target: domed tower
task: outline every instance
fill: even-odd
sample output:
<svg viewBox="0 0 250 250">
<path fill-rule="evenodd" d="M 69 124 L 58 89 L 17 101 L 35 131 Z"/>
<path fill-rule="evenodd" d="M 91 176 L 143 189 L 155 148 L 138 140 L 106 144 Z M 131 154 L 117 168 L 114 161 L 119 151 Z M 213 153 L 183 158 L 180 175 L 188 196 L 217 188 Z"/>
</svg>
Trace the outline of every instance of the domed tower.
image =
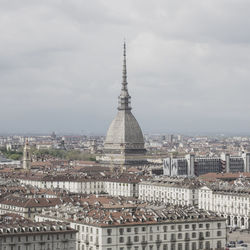
<svg viewBox="0 0 250 250">
<path fill-rule="evenodd" d="M 136 119 L 131 112 L 131 104 L 130 100 L 131 98 L 128 92 L 127 83 L 126 55 L 126 45 L 124 42 L 123 63 L 123 68 L 122 85 L 121 92 L 118 98 L 118 112 L 116 116 L 112 122 L 107 132 L 106 139 L 104 145 L 104 154 L 105 154 L 102 158 L 102 162 L 117 165 L 143 165 L 146 163 L 145 156 L 146 151 L 144 145 L 144 140 L 143 136 L 142 131 Z"/>
</svg>

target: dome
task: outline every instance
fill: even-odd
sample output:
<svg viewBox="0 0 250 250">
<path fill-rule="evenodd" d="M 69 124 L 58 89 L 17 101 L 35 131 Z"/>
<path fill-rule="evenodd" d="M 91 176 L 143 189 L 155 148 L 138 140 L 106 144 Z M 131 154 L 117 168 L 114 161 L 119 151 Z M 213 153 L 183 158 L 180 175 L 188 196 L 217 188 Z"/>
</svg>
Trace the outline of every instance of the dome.
<svg viewBox="0 0 250 250">
<path fill-rule="evenodd" d="M 142 132 L 140 127 L 137 121 L 133 115 L 130 110 L 119 110 L 115 118 L 112 122 L 108 130 L 105 142 L 105 148 L 108 149 L 144 149 L 144 140 Z"/>
</svg>

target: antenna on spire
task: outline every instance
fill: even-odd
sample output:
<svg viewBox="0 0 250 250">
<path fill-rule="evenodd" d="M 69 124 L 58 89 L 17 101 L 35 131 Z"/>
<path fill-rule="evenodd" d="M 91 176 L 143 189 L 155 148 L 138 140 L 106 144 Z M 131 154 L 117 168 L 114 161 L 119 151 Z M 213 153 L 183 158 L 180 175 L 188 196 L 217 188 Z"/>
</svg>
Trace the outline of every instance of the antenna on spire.
<svg viewBox="0 0 250 250">
<path fill-rule="evenodd" d="M 131 110 L 130 101 L 130 97 L 128 91 L 127 84 L 127 76 L 126 59 L 126 43 L 124 38 L 123 51 L 123 63 L 122 80 L 122 85 L 121 92 L 119 98 L 119 104 L 118 109 L 121 110 Z"/>
<path fill-rule="evenodd" d="M 122 85 L 123 83 L 123 88 L 126 89 L 127 87 L 126 88 L 127 82 L 127 76 L 126 61 L 126 42 L 124 38 L 123 54 L 123 80 Z"/>
</svg>

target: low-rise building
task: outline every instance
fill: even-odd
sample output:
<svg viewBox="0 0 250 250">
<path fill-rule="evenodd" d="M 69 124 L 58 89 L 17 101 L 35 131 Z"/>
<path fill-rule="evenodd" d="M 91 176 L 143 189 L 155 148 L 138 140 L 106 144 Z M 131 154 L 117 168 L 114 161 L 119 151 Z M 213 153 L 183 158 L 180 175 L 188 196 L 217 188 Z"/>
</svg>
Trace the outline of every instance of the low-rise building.
<svg viewBox="0 0 250 250">
<path fill-rule="evenodd" d="M 164 250 L 169 249 L 177 250 L 218 249 L 223 249 L 226 242 L 226 234 L 225 219 L 218 216 L 214 213 L 199 210 L 192 207 L 181 208 L 174 206 L 139 206 L 135 209 L 111 210 L 101 209 L 100 207 L 85 209 L 74 207 L 64 207 L 55 209 L 45 210 L 40 214 L 36 216 L 36 220 L 41 222 L 46 220 L 59 221 L 69 221 L 71 226 L 78 230 L 77 243 L 78 249 L 126 250 L 129 249 L 147 250 L 160 249 Z"/>
<path fill-rule="evenodd" d="M 76 235 L 77 231 L 69 227 L 69 223 L 61 222 L 53 222 L 49 221 L 43 222 L 34 222 L 26 219 L 20 216 L 13 214 L 6 214 L 0 216 L 0 248 L 3 250 L 32 250 L 36 249 L 67 250 L 76 250 Z"/>
<path fill-rule="evenodd" d="M 8 213 L 14 213 L 24 217 L 27 218 L 33 219 L 35 214 L 39 212 L 44 208 L 51 208 L 64 203 L 65 202 L 70 201 L 70 198 L 28 198 L 20 196 L 14 195 L 8 195 L 0 200 L 0 215 Z"/>
<path fill-rule="evenodd" d="M 33 176 L 29 175 L 18 178 L 21 183 L 27 185 L 31 185 L 39 188 L 54 189 L 63 189 L 73 193 L 94 194 L 98 194 L 105 193 L 114 196 L 138 197 L 138 187 L 139 179 L 133 175 L 129 174 L 113 177 L 104 177 L 106 176 L 98 177 L 88 176 L 78 175 L 80 176 L 72 175 L 55 175 L 37 176 Z"/>
<path fill-rule="evenodd" d="M 202 209 L 215 212 L 227 219 L 227 226 L 232 228 L 237 227 L 244 229 L 250 229 L 250 187 L 236 187 L 232 185 L 226 185 L 224 182 L 224 185 L 214 185 L 204 186 L 199 189 L 198 195 L 199 199 L 199 203 L 198 208 Z"/>
<path fill-rule="evenodd" d="M 172 178 L 161 178 L 155 179 L 148 181 L 143 181 L 139 183 L 139 199 L 146 201 L 154 201 L 172 204 L 185 206 L 189 205 L 194 206 L 198 205 L 198 189 L 201 185 L 200 182 L 194 179 Z"/>
</svg>

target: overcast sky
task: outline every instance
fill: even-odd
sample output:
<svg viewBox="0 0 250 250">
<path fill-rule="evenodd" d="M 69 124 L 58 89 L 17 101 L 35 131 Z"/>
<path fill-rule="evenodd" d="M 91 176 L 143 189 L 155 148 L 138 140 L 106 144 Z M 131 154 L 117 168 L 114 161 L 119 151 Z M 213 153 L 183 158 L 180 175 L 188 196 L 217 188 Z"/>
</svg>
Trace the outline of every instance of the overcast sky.
<svg viewBox="0 0 250 250">
<path fill-rule="evenodd" d="M 112 0 L 0 0 L 0 133 L 13 132 L 47 132 L 100 133 L 104 135 L 117 110 L 117 99 L 121 85 L 122 59 L 122 44 L 125 37 L 127 42 L 128 86 L 132 101 L 133 111 L 144 133 L 184 133 L 197 132 L 250 134 L 250 0 L 128 0 L 124 1 Z"/>
</svg>

